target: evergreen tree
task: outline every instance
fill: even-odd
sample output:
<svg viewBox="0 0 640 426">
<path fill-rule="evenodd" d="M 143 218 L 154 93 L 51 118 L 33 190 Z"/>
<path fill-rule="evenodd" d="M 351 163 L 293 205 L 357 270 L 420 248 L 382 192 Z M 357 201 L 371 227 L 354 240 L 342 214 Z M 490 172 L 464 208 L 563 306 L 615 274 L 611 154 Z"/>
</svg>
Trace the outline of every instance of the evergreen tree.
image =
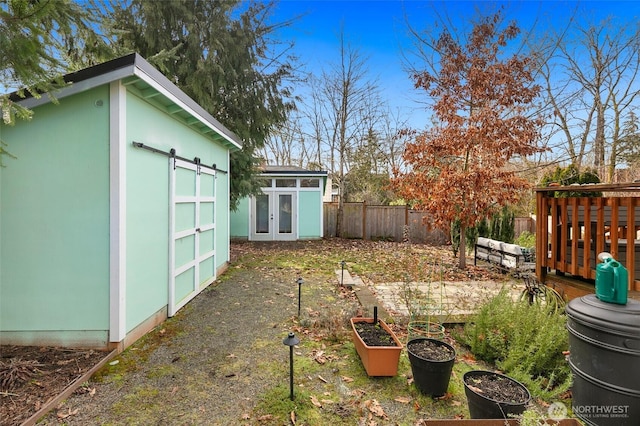
<svg viewBox="0 0 640 426">
<path fill-rule="evenodd" d="M 632 111 L 623 126 L 622 135 L 619 146 L 619 154 L 622 160 L 627 163 L 628 166 L 632 167 L 640 164 L 640 124 L 637 116 Z"/>
<path fill-rule="evenodd" d="M 249 3 L 236 0 L 170 0 L 158 2 L 143 0 L 133 0 L 124 4 L 117 3 L 112 6 L 113 27 L 123 29 L 116 42 L 120 48 L 137 52 L 159 68 L 164 74 L 243 141 L 243 150 L 231 154 L 231 205 L 234 210 L 240 198 L 259 192 L 259 183 L 255 177 L 256 168 L 259 163 L 256 153 L 263 145 L 272 128 L 283 124 L 294 107 L 286 84 L 294 75 L 294 58 L 286 54 L 289 46 L 283 47 L 271 39 L 279 29 L 291 23 L 268 24 L 274 4 L 254 1 Z"/>
<path fill-rule="evenodd" d="M 496 240 L 500 240 L 501 229 L 502 221 L 500 220 L 500 216 L 496 214 L 497 215 L 493 215 L 490 221 L 490 238 Z"/>
<path fill-rule="evenodd" d="M 0 1 L 0 84 L 6 92 L 16 91 L 12 98 L 8 93 L 0 94 L 0 109 L 3 125 L 13 125 L 16 119 L 30 119 L 33 115 L 32 111 L 16 103 L 20 99 L 29 96 L 37 98 L 46 93 L 55 102 L 53 91 L 64 85 L 61 76 L 70 70 L 69 61 L 70 57 L 78 54 L 80 50 L 94 54 L 107 54 L 108 50 L 107 44 L 93 29 L 100 15 L 90 2 L 82 6 L 70 0 L 42 1 L 18 0 Z M 11 155 L 4 150 L 5 144 L 0 141 L 0 155 Z"/>
<path fill-rule="evenodd" d="M 594 170 L 588 169 L 580 172 L 574 164 L 571 164 L 566 167 L 557 167 L 551 172 L 546 173 L 541 180 L 541 186 L 550 186 L 554 184 L 562 186 L 567 186 L 575 184 L 583 184 L 600 183 L 600 180 L 597 174 Z M 554 196 L 562 198 L 565 197 L 602 197 L 602 192 L 561 191 L 555 191 Z"/>
<path fill-rule="evenodd" d="M 484 218 L 480 220 L 476 226 L 478 235 L 478 237 L 488 237 L 490 236 L 489 231 L 489 224 L 486 218 Z"/>
<path fill-rule="evenodd" d="M 515 236 L 515 216 L 513 212 L 506 206 L 504 206 L 500 216 L 501 220 L 500 233 L 500 241 L 508 243 L 513 243 Z"/>
</svg>

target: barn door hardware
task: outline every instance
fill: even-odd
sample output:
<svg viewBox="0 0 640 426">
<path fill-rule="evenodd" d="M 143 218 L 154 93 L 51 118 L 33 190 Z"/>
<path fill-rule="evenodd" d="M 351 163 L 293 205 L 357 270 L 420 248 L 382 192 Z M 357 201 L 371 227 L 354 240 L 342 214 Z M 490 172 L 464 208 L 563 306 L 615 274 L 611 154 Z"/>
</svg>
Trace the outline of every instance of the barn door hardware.
<svg viewBox="0 0 640 426">
<path fill-rule="evenodd" d="M 133 141 L 133 147 L 144 149 L 156 153 L 170 157 L 174 160 L 174 171 L 175 169 L 175 160 L 178 159 L 198 166 L 198 174 L 200 174 L 200 168 L 205 167 L 208 169 L 213 170 L 217 173 L 227 174 L 228 172 L 224 170 L 218 169 L 215 163 L 211 166 L 206 165 L 201 163 L 200 157 L 196 157 L 193 159 L 188 159 L 177 155 L 175 149 L 173 148 L 168 152 L 144 144 L 140 142 Z"/>
</svg>

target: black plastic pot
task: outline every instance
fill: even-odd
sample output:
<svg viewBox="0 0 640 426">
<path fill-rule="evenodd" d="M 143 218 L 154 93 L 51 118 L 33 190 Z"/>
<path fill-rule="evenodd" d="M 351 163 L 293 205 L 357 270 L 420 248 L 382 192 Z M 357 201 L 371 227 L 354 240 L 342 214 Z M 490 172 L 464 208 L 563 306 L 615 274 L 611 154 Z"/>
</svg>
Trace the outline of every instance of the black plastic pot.
<svg viewBox="0 0 640 426">
<path fill-rule="evenodd" d="M 521 383 L 510 377 L 497 373 L 487 371 L 475 370 L 464 374 L 463 379 L 470 415 L 472 419 L 506 419 L 515 415 L 521 414 L 525 411 L 527 404 L 531 401 L 531 396 L 527 388 Z M 517 386 L 523 389 L 527 396 L 525 401 L 521 403 L 515 403 L 495 400 L 487 397 L 469 387 L 469 382 L 473 382 L 474 377 L 492 375 L 498 380 L 506 380 L 510 381 Z"/>
<path fill-rule="evenodd" d="M 428 338 L 417 338 L 407 342 L 407 349 L 412 371 L 414 382 L 419 391 L 424 394 L 436 397 L 444 395 L 447 390 L 456 356 L 455 350 L 451 345 L 439 340 Z M 413 353 L 411 348 L 412 344 L 421 341 L 429 341 L 441 346 L 446 347 L 452 354 L 451 358 L 443 361 L 432 360 L 423 358 Z"/>
</svg>

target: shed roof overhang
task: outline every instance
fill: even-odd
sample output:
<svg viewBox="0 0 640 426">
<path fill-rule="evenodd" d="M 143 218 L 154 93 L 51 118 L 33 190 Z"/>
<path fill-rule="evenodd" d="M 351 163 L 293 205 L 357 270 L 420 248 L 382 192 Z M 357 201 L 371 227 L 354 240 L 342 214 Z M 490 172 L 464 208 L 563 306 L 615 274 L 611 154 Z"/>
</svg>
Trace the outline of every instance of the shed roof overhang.
<svg viewBox="0 0 640 426">
<path fill-rule="evenodd" d="M 239 150 L 242 146 L 241 140 L 231 131 L 224 126 L 179 88 L 137 53 L 134 53 L 63 76 L 64 80 L 68 85 L 62 88 L 54 94 L 55 98 L 59 99 L 119 80 L 129 90 L 149 103 L 169 114 L 210 139 L 222 144 L 231 150 Z M 32 108 L 52 101 L 49 96 L 19 98 L 14 92 L 11 99 L 28 108 Z"/>
<path fill-rule="evenodd" d="M 327 171 L 318 171 L 308 170 L 300 167 L 294 166 L 285 166 L 265 165 L 260 172 L 261 175 L 268 176 L 306 176 L 327 177 Z"/>
</svg>

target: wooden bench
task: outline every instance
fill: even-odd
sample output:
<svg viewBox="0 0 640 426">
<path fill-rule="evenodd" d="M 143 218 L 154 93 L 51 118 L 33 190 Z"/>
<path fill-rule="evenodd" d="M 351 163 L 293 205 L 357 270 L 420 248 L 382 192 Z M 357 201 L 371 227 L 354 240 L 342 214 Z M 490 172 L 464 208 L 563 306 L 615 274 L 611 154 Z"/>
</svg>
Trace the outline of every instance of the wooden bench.
<svg viewBox="0 0 640 426">
<path fill-rule="evenodd" d="M 522 273 L 530 271 L 535 271 L 535 253 L 516 244 L 511 244 L 483 237 L 479 237 L 474 248 L 474 265 L 477 265 L 478 258 L 489 263 L 498 265 L 501 269 L 512 271 L 518 273 Z"/>
</svg>

